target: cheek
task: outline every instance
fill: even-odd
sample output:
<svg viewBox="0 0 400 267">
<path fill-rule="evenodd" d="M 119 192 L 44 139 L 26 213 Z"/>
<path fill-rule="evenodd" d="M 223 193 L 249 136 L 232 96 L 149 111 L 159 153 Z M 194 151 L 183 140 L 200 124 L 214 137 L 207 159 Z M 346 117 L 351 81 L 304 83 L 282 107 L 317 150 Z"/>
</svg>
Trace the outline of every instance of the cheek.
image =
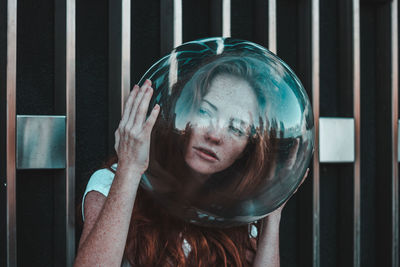
<svg viewBox="0 0 400 267">
<path fill-rule="evenodd" d="M 212 123 L 214 119 L 208 115 L 192 114 L 189 116 L 190 120 L 190 125 L 191 123 L 192 127 L 200 128 L 208 128 Z"/>
<path fill-rule="evenodd" d="M 193 144 L 197 142 L 199 139 L 201 135 L 201 131 L 196 127 L 195 127 L 191 128 L 191 130 L 190 135 L 188 141 L 189 144 Z"/>
<path fill-rule="evenodd" d="M 190 136 L 188 136 L 185 142 L 184 149 L 184 153 L 186 161 L 187 160 L 192 157 L 193 157 L 193 151 L 191 148 L 194 146 L 199 144 L 200 142 L 201 134 L 199 130 L 195 128 L 192 128 L 190 132 Z"/>
<path fill-rule="evenodd" d="M 235 160 L 240 157 L 242 153 L 245 149 L 247 144 L 247 140 L 242 140 L 232 139 L 232 138 L 231 138 L 228 143 L 227 141 L 228 155 L 230 159 L 231 160 Z"/>
</svg>

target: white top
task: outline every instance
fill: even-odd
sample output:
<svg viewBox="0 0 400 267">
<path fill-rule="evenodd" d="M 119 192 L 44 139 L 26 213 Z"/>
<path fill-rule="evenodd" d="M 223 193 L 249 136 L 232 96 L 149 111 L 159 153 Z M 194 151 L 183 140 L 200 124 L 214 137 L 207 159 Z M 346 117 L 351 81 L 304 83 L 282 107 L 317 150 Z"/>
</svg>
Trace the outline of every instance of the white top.
<svg viewBox="0 0 400 267">
<path fill-rule="evenodd" d="M 90 178 L 83 196 L 82 205 L 82 217 L 84 221 L 84 201 L 87 194 L 91 191 L 96 191 L 102 194 L 107 197 L 113 181 L 114 177 L 114 173 L 109 170 L 110 169 L 100 169 L 93 173 Z M 187 257 L 191 249 L 190 244 L 184 238 L 182 247 L 184 251 L 185 256 Z M 252 224 L 250 230 L 249 228 L 249 233 L 250 237 L 257 237 L 257 228 Z M 110 167 L 115 171 L 117 167 L 117 164 L 114 164 Z"/>
<path fill-rule="evenodd" d="M 84 201 L 87 194 L 91 191 L 95 191 L 99 192 L 105 196 L 106 197 L 107 197 L 113 181 L 114 177 L 114 173 L 109 170 L 110 169 L 104 168 L 105 169 L 100 169 L 94 172 L 90 178 L 85 190 L 84 195 L 82 201 L 82 217 L 84 221 Z M 117 164 L 114 164 L 110 167 L 115 171 L 117 167 Z"/>
</svg>

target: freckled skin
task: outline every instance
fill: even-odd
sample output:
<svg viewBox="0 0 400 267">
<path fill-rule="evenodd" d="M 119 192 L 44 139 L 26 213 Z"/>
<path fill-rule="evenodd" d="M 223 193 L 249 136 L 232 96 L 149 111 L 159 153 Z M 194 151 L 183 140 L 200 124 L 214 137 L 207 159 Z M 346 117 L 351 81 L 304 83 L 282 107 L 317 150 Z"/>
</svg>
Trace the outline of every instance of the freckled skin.
<svg viewBox="0 0 400 267">
<path fill-rule="evenodd" d="M 152 91 L 145 88 L 152 86 L 149 80 L 141 88 L 135 87 L 126 103 L 124 113 L 120 123 L 119 129 L 116 133 L 116 149 L 119 160 L 117 170 L 107 198 L 98 192 L 92 191 L 88 193 L 84 204 L 85 214 L 85 220 L 78 251 L 74 266 L 120 266 L 122 260 L 137 190 L 142 175 L 148 164 L 148 147 L 150 140 L 150 133 L 158 115 L 158 110 L 154 109 L 145 123 L 145 119 Z M 209 174 L 222 170 L 230 166 L 242 153 L 247 143 L 246 135 L 238 134 L 237 129 L 244 130 L 233 124 L 234 131 L 227 131 L 227 123 L 232 117 L 251 124 L 255 113 L 255 96 L 250 87 L 245 81 L 231 76 L 219 76 L 215 78 L 209 93 L 203 98 L 209 101 L 220 111 L 208 117 L 200 116 L 194 117 L 195 126 L 187 147 L 201 145 L 212 149 L 220 160 L 214 164 L 209 161 L 200 160 L 188 150 L 184 157 L 188 165 L 200 173 Z M 264 224 L 253 266 L 279 266 L 279 227 L 281 208 L 264 219 Z"/>
<path fill-rule="evenodd" d="M 192 131 L 185 154 L 185 161 L 192 169 L 200 174 L 207 175 L 222 171 L 230 166 L 240 157 L 248 142 L 247 130 L 256 116 L 257 99 L 255 94 L 248 82 L 240 78 L 230 75 L 221 75 L 214 78 L 210 86 L 209 91 L 204 97 L 199 111 L 191 116 Z M 194 147 L 202 147 L 213 151 L 219 159 L 214 162 L 206 160 L 199 155 Z M 239 121 L 245 122 L 245 125 L 241 125 Z M 235 123 L 231 123 L 233 119 Z"/>
<path fill-rule="evenodd" d="M 93 191 L 88 193 L 84 204 L 85 220 L 76 259 L 73 266 L 120 266 L 122 260 L 136 194 L 143 172 L 147 169 L 150 141 L 150 134 L 159 113 L 159 107 L 156 106 L 152 111 L 149 117 L 145 119 L 149 104 L 153 91 L 151 87 L 151 83 L 148 79 L 141 88 L 135 85 L 126 102 L 123 115 L 118 128 L 115 134 L 116 140 L 115 147 L 118 157 L 118 166 L 107 198 L 99 193 Z"/>
</svg>

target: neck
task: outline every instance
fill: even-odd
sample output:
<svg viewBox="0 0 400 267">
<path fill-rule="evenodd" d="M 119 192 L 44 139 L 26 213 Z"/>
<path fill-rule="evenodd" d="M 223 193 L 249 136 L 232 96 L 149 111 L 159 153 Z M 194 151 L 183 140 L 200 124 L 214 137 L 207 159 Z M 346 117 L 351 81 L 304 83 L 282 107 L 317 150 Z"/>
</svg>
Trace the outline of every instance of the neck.
<svg viewBox="0 0 400 267">
<path fill-rule="evenodd" d="M 204 185 L 205 182 L 209 179 L 211 175 L 205 174 L 201 174 L 195 171 L 189 167 L 188 169 L 189 169 L 188 175 L 184 185 L 185 190 L 185 194 L 190 196 L 192 194 L 196 192 L 200 187 Z"/>
</svg>

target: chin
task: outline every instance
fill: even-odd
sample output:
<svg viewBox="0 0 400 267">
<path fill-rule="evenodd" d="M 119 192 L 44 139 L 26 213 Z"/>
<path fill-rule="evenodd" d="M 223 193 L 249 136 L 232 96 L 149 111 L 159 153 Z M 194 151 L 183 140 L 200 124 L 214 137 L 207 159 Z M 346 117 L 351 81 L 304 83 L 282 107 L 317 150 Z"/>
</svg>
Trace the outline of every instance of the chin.
<svg viewBox="0 0 400 267">
<path fill-rule="evenodd" d="M 190 168 L 197 173 L 203 175 L 211 175 L 215 173 L 217 172 L 212 168 L 208 167 L 210 166 L 205 166 L 205 165 L 198 162 L 194 163 L 190 161 L 187 162 L 187 163 Z"/>
</svg>

